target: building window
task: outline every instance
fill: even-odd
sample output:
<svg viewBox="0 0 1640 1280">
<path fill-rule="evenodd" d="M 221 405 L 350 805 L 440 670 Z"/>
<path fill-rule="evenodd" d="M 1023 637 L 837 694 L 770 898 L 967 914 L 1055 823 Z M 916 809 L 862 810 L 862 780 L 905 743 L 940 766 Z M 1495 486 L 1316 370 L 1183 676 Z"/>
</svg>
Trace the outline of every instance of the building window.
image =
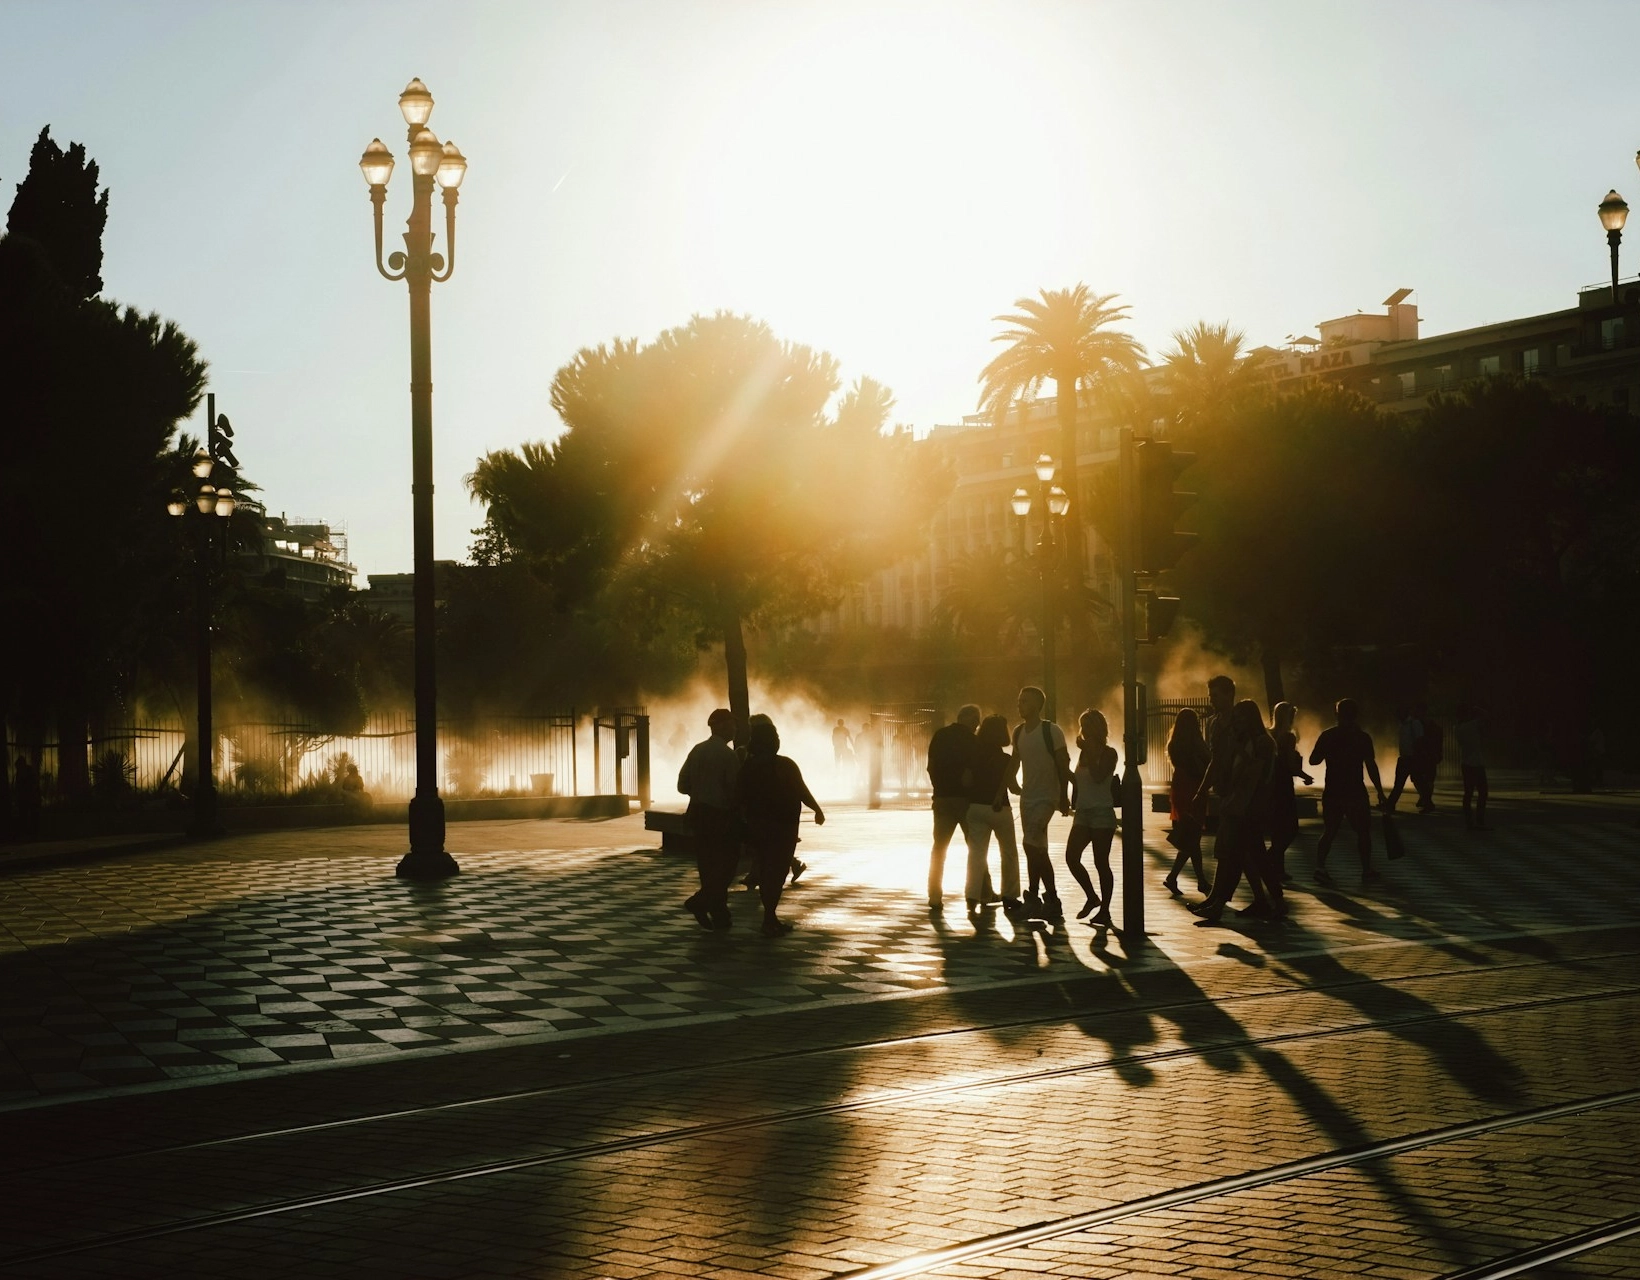
<svg viewBox="0 0 1640 1280">
<path fill-rule="evenodd" d="M 1445 364 L 1437 367 L 1435 371 L 1438 390 L 1451 390 L 1455 384 L 1454 367 L 1450 364 Z"/>
<path fill-rule="evenodd" d="M 1556 350 L 1556 362 L 1557 366 L 1565 366 L 1570 364 L 1572 359 L 1572 349 L 1570 344 L 1558 344 Z"/>
<path fill-rule="evenodd" d="M 1416 373 L 1411 371 L 1398 374 L 1401 398 L 1410 398 L 1416 394 Z"/>
<path fill-rule="evenodd" d="M 1608 352 L 1624 344 L 1624 317 L 1615 317 L 1601 321 L 1601 349 Z"/>
<path fill-rule="evenodd" d="M 1495 355 L 1480 357 L 1478 364 L 1478 372 L 1480 376 L 1496 376 L 1500 371 L 1501 361 L 1499 356 Z"/>
<path fill-rule="evenodd" d="M 1002 468 L 1007 469 L 1011 468 L 1013 464 L 1013 454 L 1007 453 L 1002 456 Z"/>
<path fill-rule="evenodd" d="M 1538 376 L 1540 371 L 1540 350 L 1535 348 L 1525 350 L 1522 354 L 1522 369 L 1524 377 L 1528 379 Z"/>
</svg>

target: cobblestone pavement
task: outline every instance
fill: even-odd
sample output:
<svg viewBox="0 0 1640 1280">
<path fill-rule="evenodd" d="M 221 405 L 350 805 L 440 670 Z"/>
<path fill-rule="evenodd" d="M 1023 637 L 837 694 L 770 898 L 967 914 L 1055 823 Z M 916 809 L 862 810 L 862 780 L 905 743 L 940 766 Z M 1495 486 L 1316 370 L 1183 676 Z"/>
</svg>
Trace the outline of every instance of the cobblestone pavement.
<svg viewBox="0 0 1640 1280">
<path fill-rule="evenodd" d="M 217 845 L 17 874 L 0 880 L 0 1105 L 50 1093 L 208 1077 L 220 1073 L 427 1050 L 487 1047 L 516 1038 L 599 1033 L 684 1018 L 727 1017 L 814 1004 L 1117 970 L 1129 963 L 1118 936 L 1073 924 L 1051 936 L 998 924 L 978 937 L 958 906 L 931 920 L 922 903 L 928 816 L 912 810 L 842 811 L 825 829 L 806 828 L 801 852 L 813 866 L 787 899 L 799 931 L 775 942 L 756 935 L 751 893 L 734 894 L 740 925 L 729 935 L 703 934 L 678 907 L 693 878 L 688 860 L 653 850 L 636 817 L 604 823 L 484 823 L 451 828 L 465 871 L 442 886 L 411 885 L 392 878 L 401 833 L 382 828 L 244 836 Z M 1389 867 L 1386 882 L 1359 890 L 1334 857 L 1342 889 L 1293 893 L 1293 920 L 1282 926 L 1205 931 L 1152 883 L 1147 911 L 1154 948 L 1138 964 L 1189 965 L 1438 936 L 1574 928 L 1625 920 L 1615 887 L 1631 883 L 1637 833 L 1621 822 L 1532 822 L 1477 837 L 1450 818 L 1402 820 L 1412 856 Z"/>
<path fill-rule="evenodd" d="M 1082 925 L 1056 937 L 930 920 L 920 903 L 925 814 L 843 812 L 802 846 L 813 867 L 793 893 L 790 938 L 703 934 L 677 907 L 690 875 L 682 860 L 642 851 L 635 821 L 452 829 L 464 874 L 436 889 L 393 881 L 394 833 L 352 832 L 270 837 L 0 879 L 12 1108 L 0 1116 L 0 1273 L 34 1276 L 306 1276 L 829 1277 L 1310 1156 L 1640 1087 L 1640 924 L 1627 900 L 1636 832 L 1620 821 L 1525 821 L 1475 839 L 1444 818 L 1403 821 L 1411 853 L 1379 887 L 1296 893 L 1293 922 L 1244 930 L 1201 930 L 1157 888 L 1149 902 L 1153 936 L 1139 957 Z M 1135 1215 L 913 1273 L 946 1276 L 1374 1276 L 1423 1280 L 1640 1210 L 1632 1153 L 1640 1137 L 1640 1102 L 1623 1102 Z M 1635 1278 L 1640 1236 L 1534 1274 Z M 282 1056 L 264 1038 L 311 1035 L 314 1054 Z M 233 1058 L 243 1038 L 277 1057 Z M 346 1071 L 301 1067 L 348 1054 Z"/>
</svg>

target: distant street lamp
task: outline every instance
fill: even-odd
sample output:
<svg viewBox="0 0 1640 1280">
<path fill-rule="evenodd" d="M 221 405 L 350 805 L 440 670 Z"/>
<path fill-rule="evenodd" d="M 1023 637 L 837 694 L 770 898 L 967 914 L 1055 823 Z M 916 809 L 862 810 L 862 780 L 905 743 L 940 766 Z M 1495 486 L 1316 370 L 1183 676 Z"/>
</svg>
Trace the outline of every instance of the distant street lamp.
<svg viewBox="0 0 1640 1280">
<path fill-rule="evenodd" d="M 383 216 L 387 187 L 394 165 L 393 157 L 379 138 L 372 141 L 359 161 L 373 203 L 376 264 L 381 275 L 391 281 L 406 280 L 410 298 L 411 360 L 416 789 L 409 807 L 410 850 L 396 867 L 401 877 L 440 878 L 455 874 L 460 868 L 444 847 L 445 815 L 437 784 L 437 710 L 435 648 L 436 638 L 432 484 L 432 393 L 430 339 L 430 294 L 432 282 L 445 283 L 453 273 L 455 253 L 455 209 L 467 162 L 453 142 L 441 143 L 426 126 L 434 105 L 432 96 L 420 79 L 413 79 L 398 99 L 407 128 L 414 195 L 402 252 L 395 251 L 382 262 Z M 433 251 L 431 202 L 435 180 L 443 192 L 448 258 Z"/>
<path fill-rule="evenodd" d="M 1597 211 L 1601 224 L 1606 231 L 1610 252 L 1612 291 L 1612 300 L 1614 305 L 1618 302 L 1619 260 L 1619 246 L 1629 207 L 1622 197 L 1613 188 L 1600 204 Z M 1637 154 L 1637 165 L 1640 165 L 1640 154 Z"/>
<path fill-rule="evenodd" d="M 200 482 L 191 502 L 187 493 L 174 493 L 166 506 L 171 516 L 191 519 L 195 529 L 197 742 L 198 769 L 190 836 L 207 837 L 222 834 L 218 819 L 215 774 L 215 740 L 212 721 L 211 594 L 209 563 L 213 529 L 225 526 L 238 505 L 231 483 L 238 463 L 231 446 L 233 430 L 227 418 L 216 414 L 214 392 L 208 396 L 207 443 L 196 450 L 190 472 Z"/>
<path fill-rule="evenodd" d="M 1044 716 L 1051 721 L 1056 717 L 1057 695 L 1056 621 L 1052 599 L 1052 586 L 1057 563 L 1058 544 L 1054 531 L 1055 520 L 1062 520 L 1069 510 L 1070 500 L 1066 491 L 1053 483 L 1057 469 L 1055 459 L 1045 453 L 1038 456 L 1034 468 L 1039 484 L 1039 496 L 1043 514 L 1043 524 L 1035 555 L 1042 592 L 1040 626 L 1045 703 Z M 1028 519 L 1034 504 L 1029 492 L 1022 487 L 1016 489 L 1010 499 L 1011 510 L 1022 522 L 1021 548 L 1023 553 L 1028 540 L 1029 528 Z"/>
</svg>

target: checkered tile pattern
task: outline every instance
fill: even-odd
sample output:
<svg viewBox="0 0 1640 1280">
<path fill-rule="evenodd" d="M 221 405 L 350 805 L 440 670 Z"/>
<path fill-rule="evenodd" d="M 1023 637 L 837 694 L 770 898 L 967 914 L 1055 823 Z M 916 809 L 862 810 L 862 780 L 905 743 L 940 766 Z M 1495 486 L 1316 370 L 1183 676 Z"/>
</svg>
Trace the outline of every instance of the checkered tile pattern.
<svg viewBox="0 0 1640 1280">
<path fill-rule="evenodd" d="M 522 847 L 461 855 L 463 874 L 438 886 L 396 881 L 393 855 L 351 846 L 352 832 L 312 832 L 268 857 L 253 838 L 87 866 L 34 871 L 0 879 L 0 1104 L 58 1092 L 134 1085 L 314 1062 L 492 1045 L 532 1037 L 590 1034 L 683 1018 L 745 1015 L 805 1005 L 1067 976 L 1128 965 L 1115 939 L 1074 924 L 1054 935 L 997 924 L 977 933 L 957 908 L 931 919 L 923 903 L 927 813 L 843 811 L 823 830 L 806 829 L 802 853 L 814 866 L 782 908 L 799 930 L 782 940 L 757 936 L 754 895 L 734 892 L 735 931 L 706 934 L 678 907 L 694 881 L 690 861 L 650 849 L 636 818 L 589 826 L 581 848 L 529 848 L 537 824 L 498 825 L 495 835 Z M 1474 837 L 1451 819 L 1403 819 L 1411 855 L 1363 897 L 1342 843 L 1331 860 L 1341 888 L 1293 895 L 1293 922 L 1236 932 L 1201 929 L 1155 885 L 1167 849 L 1152 851 L 1149 909 L 1154 957 L 1167 964 L 1196 964 L 1387 941 L 1624 923 L 1631 916 L 1618 905 L 1640 846 L 1634 828 L 1618 821 L 1510 826 L 1500 814 L 1498 831 Z M 1292 869 L 1307 882 L 1309 857 L 1293 854 Z M 960 880 L 960 857 L 954 849 L 947 875 Z"/>
</svg>

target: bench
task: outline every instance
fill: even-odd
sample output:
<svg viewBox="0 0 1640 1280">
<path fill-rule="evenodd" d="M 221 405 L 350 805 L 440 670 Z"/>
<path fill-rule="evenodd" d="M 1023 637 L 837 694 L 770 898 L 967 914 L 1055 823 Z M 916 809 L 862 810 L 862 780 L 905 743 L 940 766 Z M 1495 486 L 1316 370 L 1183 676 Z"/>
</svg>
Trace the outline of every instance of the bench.
<svg viewBox="0 0 1640 1280">
<path fill-rule="evenodd" d="M 651 808 L 644 812 L 644 826 L 647 831 L 659 832 L 661 836 L 660 848 L 665 852 L 693 854 L 694 848 L 692 827 L 686 813 L 672 812 Z"/>
</svg>

